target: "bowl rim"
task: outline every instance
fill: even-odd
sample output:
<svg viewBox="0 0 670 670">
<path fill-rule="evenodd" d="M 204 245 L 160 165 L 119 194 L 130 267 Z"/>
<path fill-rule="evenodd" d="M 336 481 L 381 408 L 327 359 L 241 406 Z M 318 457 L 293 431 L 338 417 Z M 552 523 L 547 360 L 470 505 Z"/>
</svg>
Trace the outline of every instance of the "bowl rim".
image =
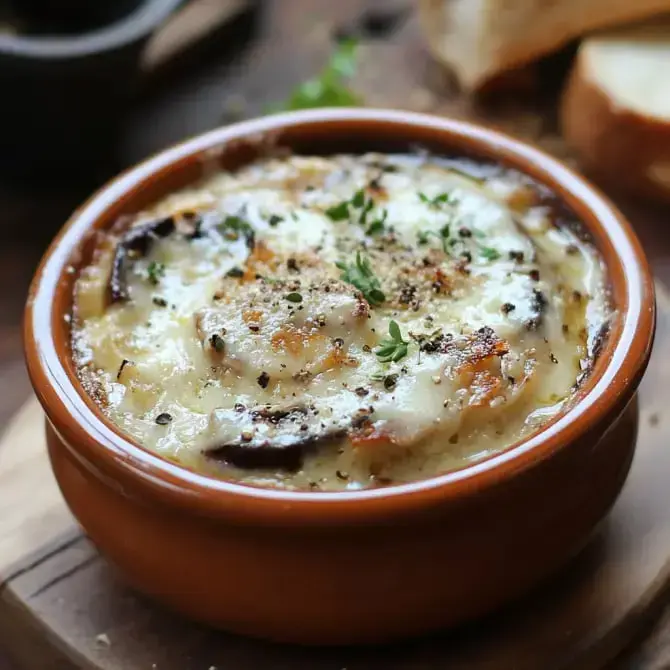
<svg viewBox="0 0 670 670">
<path fill-rule="evenodd" d="M 182 4 L 185 0 L 142 0 L 138 6 L 112 22 L 85 32 L 68 35 L 0 35 L 0 52 L 11 56 L 43 60 L 76 58 L 120 48 L 142 38 L 155 29 Z"/>
<path fill-rule="evenodd" d="M 143 496 L 148 494 L 155 500 L 205 515 L 276 524 L 316 524 L 365 523 L 454 502 L 499 484 L 549 458 L 608 419 L 631 398 L 649 360 L 655 325 L 655 302 L 652 276 L 640 242 L 627 221 L 600 191 L 564 165 L 538 149 L 496 131 L 459 120 L 398 110 L 335 108 L 284 113 L 246 121 L 207 132 L 161 152 L 125 172 L 101 188 L 73 214 L 46 251 L 31 284 L 24 319 L 24 344 L 31 383 L 57 435 L 73 455 L 113 485 L 120 481 Z M 427 128 L 439 135 L 442 142 L 460 138 L 478 151 L 503 160 L 527 173 L 532 166 L 533 175 L 590 214 L 593 222 L 611 246 L 621 272 L 615 280 L 625 286 L 625 305 L 620 305 L 618 338 L 611 337 L 598 361 L 604 361 L 583 397 L 552 423 L 500 453 L 465 468 L 423 480 L 381 488 L 341 492 L 288 491 L 257 488 L 199 474 L 167 460 L 131 441 L 109 422 L 63 366 L 64 351 L 58 351 L 53 336 L 53 318 L 67 318 L 52 308 L 56 291 L 86 233 L 108 208 L 150 177 L 170 171 L 169 167 L 188 156 L 205 156 L 232 141 L 261 136 L 297 126 L 354 122 L 395 124 L 406 129 Z"/>
</svg>

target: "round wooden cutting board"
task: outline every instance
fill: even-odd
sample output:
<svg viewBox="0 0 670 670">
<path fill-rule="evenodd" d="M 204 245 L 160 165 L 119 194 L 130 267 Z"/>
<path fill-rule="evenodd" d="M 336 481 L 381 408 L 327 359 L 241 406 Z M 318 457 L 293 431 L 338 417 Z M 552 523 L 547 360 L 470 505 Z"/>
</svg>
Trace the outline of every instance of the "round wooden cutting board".
<svg viewBox="0 0 670 670">
<path fill-rule="evenodd" d="M 670 420 L 665 394 L 670 386 L 670 365 L 666 354 L 670 337 L 670 294 L 658 285 L 659 326 L 654 355 L 640 393 L 641 420 L 638 447 L 630 476 L 611 514 L 593 542 L 568 569 L 521 602 L 485 620 L 462 629 L 393 646 L 358 649 L 306 649 L 262 643 L 207 629 L 170 614 L 124 587 L 78 529 L 61 498 L 50 471 L 43 440 L 43 418 L 35 399 L 22 408 L 0 444 L 0 640 L 26 668 L 41 670 L 82 668 L 101 670 L 425 670 L 436 668 L 455 670 L 549 670 L 602 667 L 620 652 L 660 610 L 670 583 Z M 653 664 L 617 666 L 628 668 L 670 668 L 670 656 L 659 662 L 657 649 Z"/>
</svg>

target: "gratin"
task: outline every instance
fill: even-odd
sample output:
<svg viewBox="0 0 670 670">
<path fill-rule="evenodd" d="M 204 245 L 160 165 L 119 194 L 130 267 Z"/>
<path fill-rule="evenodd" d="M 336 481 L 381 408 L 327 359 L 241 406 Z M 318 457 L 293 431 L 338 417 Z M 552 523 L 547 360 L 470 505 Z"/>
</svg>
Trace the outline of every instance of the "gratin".
<svg viewBox="0 0 670 670">
<path fill-rule="evenodd" d="M 425 478 L 474 463 L 529 436 L 566 408 L 592 365 L 612 317 L 603 262 L 573 215 L 548 190 L 519 173 L 494 165 L 416 155 L 365 154 L 328 157 L 296 156 L 263 159 L 236 172 L 222 172 L 160 201 L 152 209 L 120 220 L 112 230 L 98 234 L 94 256 L 76 281 L 73 319 L 73 353 L 81 381 L 112 422 L 141 445 L 196 471 L 252 485 L 311 490 L 357 489 Z"/>
</svg>

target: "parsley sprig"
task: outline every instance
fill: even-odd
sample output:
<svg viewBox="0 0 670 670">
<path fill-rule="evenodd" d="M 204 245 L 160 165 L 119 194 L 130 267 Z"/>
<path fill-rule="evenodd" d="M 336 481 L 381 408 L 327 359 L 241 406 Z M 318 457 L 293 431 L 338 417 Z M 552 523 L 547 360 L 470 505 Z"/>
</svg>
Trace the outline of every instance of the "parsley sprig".
<svg viewBox="0 0 670 670">
<path fill-rule="evenodd" d="M 375 275 L 372 269 L 369 258 L 362 256 L 361 252 L 357 251 L 355 262 L 350 264 L 342 262 L 336 262 L 336 265 L 342 272 L 340 279 L 356 287 L 363 295 L 370 305 L 377 306 L 383 303 L 387 299 L 381 288 L 379 280 Z"/>
<path fill-rule="evenodd" d="M 379 348 L 374 351 L 379 361 L 383 363 L 390 362 L 397 362 L 406 356 L 408 352 L 409 341 L 404 340 L 399 326 L 396 321 L 391 320 L 388 327 L 389 337 L 381 341 Z"/>
<path fill-rule="evenodd" d="M 346 81 L 355 74 L 357 63 L 357 42 L 353 40 L 342 40 L 331 55 L 329 62 L 318 76 L 304 82 L 295 88 L 281 109 L 291 110 L 339 106 L 355 106 L 363 104 L 362 99 L 346 85 Z"/>
</svg>

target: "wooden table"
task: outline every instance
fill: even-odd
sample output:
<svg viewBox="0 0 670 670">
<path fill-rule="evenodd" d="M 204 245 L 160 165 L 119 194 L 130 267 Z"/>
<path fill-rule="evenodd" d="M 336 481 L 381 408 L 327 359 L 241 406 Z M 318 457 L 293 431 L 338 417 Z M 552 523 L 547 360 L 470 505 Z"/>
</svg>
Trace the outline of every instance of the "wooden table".
<svg viewBox="0 0 670 670">
<path fill-rule="evenodd" d="M 326 59 L 331 47 L 329 37 L 335 29 L 352 25 L 365 9 L 382 7 L 386 11 L 403 5 L 393 0 L 268 0 L 261 10 L 253 39 L 232 55 L 229 51 L 210 54 L 206 61 L 183 76 L 147 88 L 130 115 L 119 153 L 119 166 L 101 164 L 101 174 L 110 173 L 182 138 L 219 125 L 224 117 L 242 104 L 246 115 L 260 114 L 267 104 L 283 99 L 292 86 L 314 73 Z M 535 141 L 565 158 L 566 152 L 556 132 L 551 97 L 518 104 L 498 100 L 491 106 L 476 106 L 456 94 L 448 79 L 425 52 L 415 20 L 410 17 L 389 39 L 366 42 L 361 50 L 362 68 L 356 86 L 366 92 L 368 104 L 409 107 L 483 120 Z M 0 429 L 29 396 L 29 385 L 22 361 L 20 320 L 28 284 L 42 251 L 69 213 L 97 184 L 69 183 L 51 188 L 0 183 L 0 224 L 4 230 L 0 255 Z M 634 223 L 647 250 L 657 276 L 670 288 L 670 229 L 664 221 L 669 211 L 622 199 L 609 192 Z M 644 644 L 638 646 L 618 667 L 622 670 L 660 670 L 660 651 L 670 645 L 670 608 Z M 10 667 L 0 651 L 0 670 Z"/>
</svg>

